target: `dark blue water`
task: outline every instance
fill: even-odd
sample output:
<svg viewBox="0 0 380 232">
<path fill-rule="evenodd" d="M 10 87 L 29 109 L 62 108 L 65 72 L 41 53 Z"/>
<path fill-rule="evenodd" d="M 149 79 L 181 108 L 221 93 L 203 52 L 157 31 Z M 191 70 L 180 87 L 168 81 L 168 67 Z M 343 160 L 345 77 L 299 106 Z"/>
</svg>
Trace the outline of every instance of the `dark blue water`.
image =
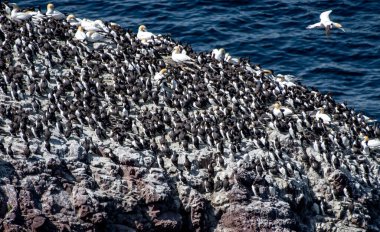
<svg viewBox="0 0 380 232">
<path fill-rule="evenodd" d="M 276 1 L 267 0 L 255 1 L 232 0 L 218 1 L 159 1 L 147 0 L 139 1 L 95 0 L 91 1 L 68 0 L 54 2 L 57 9 L 65 13 L 74 13 L 79 17 L 84 17 L 92 19 L 101 19 L 118 23 L 137 32 L 139 24 L 145 24 L 149 31 L 159 34 L 170 34 L 176 39 L 191 44 L 196 51 L 209 51 L 215 48 L 223 47 L 234 56 L 251 58 L 251 62 L 260 64 L 265 68 L 273 69 L 278 73 L 295 75 L 300 78 L 303 84 L 316 87 L 324 92 L 332 92 L 338 102 L 347 102 L 352 107 L 359 111 L 364 111 L 367 115 L 380 119 L 380 1 L 349 0 L 333 1 L 290 0 Z M 324 30 L 305 30 L 306 25 L 318 22 L 320 13 L 329 9 L 333 10 L 330 19 L 340 23 L 345 27 L 345 33 L 335 29 L 330 37 L 325 36 Z M 45 8 L 47 1 L 30 0 L 17 2 L 23 6 L 40 5 Z"/>
</svg>

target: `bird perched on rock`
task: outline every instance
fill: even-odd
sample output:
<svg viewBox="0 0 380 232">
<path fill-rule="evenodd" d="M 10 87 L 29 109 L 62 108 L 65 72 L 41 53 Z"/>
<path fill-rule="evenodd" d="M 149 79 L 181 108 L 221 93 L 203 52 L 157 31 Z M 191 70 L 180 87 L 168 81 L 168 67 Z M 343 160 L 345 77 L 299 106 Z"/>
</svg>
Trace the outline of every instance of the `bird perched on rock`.
<svg viewBox="0 0 380 232">
<path fill-rule="evenodd" d="M 213 49 L 212 54 L 211 52 L 211 57 L 219 61 L 223 61 L 225 58 L 225 49 L 223 48 L 219 48 L 221 49 Z"/>
<path fill-rule="evenodd" d="M 147 31 L 147 29 L 145 25 L 140 25 L 138 29 L 137 38 L 140 40 L 146 40 L 146 41 L 151 39 L 155 37 L 157 37 L 152 33 Z"/>
<path fill-rule="evenodd" d="M 77 40 L 83 41 L 86 40 L 87 36 L 85 32 L 84 31 L 82 26 L 78 26 L 77 30 L 74 37 Z"/>
<path fill-rule="evenodd" d="M 29 19 L 34 15 L 29 12 L 20 12 L 20 8 L 15 4 L 14 3 L 10 16 L 12 20 L 18 22 L 25 21 Z"/>
<path fill-rule="evenodd" d="M 65 19 L 65 15 L 62 13 L 56 10 L 55 9 L 54 5 L 51 3 L 50 2 L 47 6 L 47 9 L 46 16 L 51 17 L 57 20 L 60 20 Z"/>
<path fill-rule="evenodd" d="M 173 49 L 172 54 L 172 60 L 178 63 L 183 63 L 195 61 L 192 58 L 187 55 L 183 53 L 181 53 L 180 48 L 179 46 L 175 46 Z"/>
</svg>

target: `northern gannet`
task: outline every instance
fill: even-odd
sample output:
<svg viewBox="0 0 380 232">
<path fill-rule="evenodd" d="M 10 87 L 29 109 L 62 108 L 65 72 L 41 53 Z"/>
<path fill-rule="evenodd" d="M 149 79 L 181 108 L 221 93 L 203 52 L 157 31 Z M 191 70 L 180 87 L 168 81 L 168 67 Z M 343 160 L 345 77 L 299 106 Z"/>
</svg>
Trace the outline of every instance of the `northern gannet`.
<svg viewBox="0 0 380 232">
<path fill-rule="evenodd" d="M 165 76 L 166 72 L 167 74 L 167 69 L 165 68 L 163 68 L 160 72 L 156 73 L 154 77 L 154 80 L 158 81 L 162 80 Z"/>
<path fill-rule="evenodd" d="M 83 20 L 77 18 L 72 14 L 71 14 L 66 17 L 66 21 L 72 26 L 77 26 L 81 25 L 81 21 Z"/>
<path fill-rule="evenodd" d="M 46 19 L 46 15 L 45 15 L 41 12 L 41 8 L 39 7 L 38 6 L 38 10 L 32 17 L 33 22 L 36 22 L 34 23 L 42 21 L 45 17 Z"/>
<path fill-rule="evenodd" d="M 65 15 L 62 13 L 54 9 L 54 5 L 51 3 L 50 3 L 47 5 L 47 9 L 46 16 L 54 18 L 54 19 L 61 20 L 65 18 Z"/>
<path fill-rule="evenodd" d="M 318 112 L 316 114 L 316 119 L 318 120 L 320 119 L 324 122 L 322 123 L 329 124 L 331 121 L 331 117 L 327 114 L 325 113 L 323 108 L 320 108 Z"/>
<path fill-rule="evenodd" d="M 109 30 L 104 23 L 100 20 L 96 20 L 82 19 L 81 22 L 81 26 L 82 26 L 84 30 L 89 31 L 103 31 L 107 33 L 109 32 Z"/>
<path fill-rule="evenodd" d="M 292 87 L 290 86 L 295 86 L 297 85 L 293 83 L 293 82 L 286 78 L 286 76 L 279 74 L 276 77 L 276 82 L 278 82 L 282 89 L 283 88 L 285 87 L 283 86 Z"/>
<path fill-rule="evenodd" d="M 10 15 L 12 20 L 18 22 L 24 21 L 29 19 L 34 15 L 29 12 L 20 12 L 19 13 L 20 9 L 16 4 L 14 4 Z"/>
<path fill-rule="evenodd" d="M 211 57 L 219 61 L 221 61 L 225 59 L 225 49 L 223 48 L 219 48 L 221 49 L 213 49 L 212 54 L 211 52 Z"/>
<path fill-rule="evenodd" d="M 98 42 L 103 41 L 105 40 L 105 36 L 95 31 L 89 31 L 87 32 L 86 33 L 86 40 L 90 42 Z"/>
<path fill-rule="evenodd" d="M 180 52 L 180 48 L 179 46 L 175 46 L 173 49 L 172 54 L 172 60 L 179 63 L 193 61 L 193 59 L 187 55 Z"/>
<path fill-rule="evenodd" d="M 380 140 L 378 139 L 369 139 L 369 137 L 368 136 L 364 136 L 364 140 L 362 141 L 362 145 L 364 148 L 366 144 L 370 149 L 380 149 Z"/>
<path fill-rule="evenodd" d="M 138 29 L 137 38 L 140 40 L 149 40 L 153 38 L 151 37 L 157 37 L 152 33 L 147 31 L 146 26 L 144 25 L 140 25 Z"/>
<path fill-rule="evenodd" d="M 239 58 L 232 57 L 228 52 L 224 55 L 224 61 L 226 61 L 228 63 L 234 64 L 238 64 L 240 62 Z"/>
<path fill-rule="evenodd" d="M 293 114 L 293 111 L 290 109 L 286 107 L 282 106 L 281 105 L 279 102 L 277 102 L 272 106 L 274 107 L 273 112 L 274 115 L 278 118 L 282 118 L 284 115 L 284 117 L 289 116 Z"/>
<path fill-rule="evenodd" d="M 82 41 L 86 40 L 87 37 L 86 34 L 81 26 L 78 26 L 78 28 L 75 34 L 75 39 Z"/>
<path fill-rule="evenodd" d="M 342 26 L 341 24 L 333 22 L 330 20 L 329 16 L 332 11 L 333 10 L 327 10 L 329 11 L 322 12 L 320 15 L 320 22 L 307 26 L 307 29 L 320 28 L 325 28 L 326 34 L 327 35 L 331 34 L 330 33 L 330 30 L 334 27 L 341 29 L 343 31 L 345 31 Z"/>
</svg>

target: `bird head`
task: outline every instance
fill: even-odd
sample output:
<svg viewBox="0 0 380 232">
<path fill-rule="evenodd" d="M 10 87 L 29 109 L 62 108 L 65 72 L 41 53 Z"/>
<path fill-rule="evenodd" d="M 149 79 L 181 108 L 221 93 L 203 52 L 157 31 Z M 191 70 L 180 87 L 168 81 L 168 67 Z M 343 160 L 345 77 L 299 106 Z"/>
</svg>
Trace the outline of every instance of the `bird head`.
<svg viewBox="0 0 380 232">
<path fill-rule="evenodd" d="M 78 26 L 78 29 L 76 30 L 80 31 L 84 31 L 82 26 Z"/>
<path fill-rule="evenodd" d="M 175 46 L 173 49 L 173 52 L 177 54 L 180 53 L 180 47 L 179 46 Z"/>
<path fill-rule="evenodd" d="M 66 20 L 68 21 L 76 18 L 73 14 L 71 14 L 67 16 Z"/>
<path fill-rule="evenodd" d="M 273 70 L 267 69 L 263 69 L 263 74 L 266 75 L 273 75 Z"/>
<path fill-rule="evenodd" d="M 52 3 L 48 3 L 50 4 L 47 4 L 47 10 L 54 10 L 54 5 Z"/>
<path fill-rule="evenodd" d="M 364 136 L 364 141 L 367 142 L 369 141 L 369 137 L 368 136 Z"/>
<path fill-rule="evenodd" d="M 344 27 L 339 23 L 333 23 L 334 26 L 339 29 L 343 31 L 346 31 L 342 28 Z"/>
<path fill-rule="evenodd" d="M 280 109 L 281 105 L 279 102 L 277 102 L 272 106 L 276 109 Z"/>
<path fill-rule="evenodd" d="M 166 70 L 168 69 L 164 68 L 160 71 L 160 75 L 161 73 L 162 75 L 166 73 L 168 71 Z"/>
<path fill-rule="evenodd" d="M 226 53 L 224 48 L 220 48 L 219 51 L 221 54 L 225 54 Z"/>
<path fill-rule="evenodd" d="M 146 31 L 146 26 L 144 25 L 140 25 L 138 30 L 144 32 Z"/>
</svg>

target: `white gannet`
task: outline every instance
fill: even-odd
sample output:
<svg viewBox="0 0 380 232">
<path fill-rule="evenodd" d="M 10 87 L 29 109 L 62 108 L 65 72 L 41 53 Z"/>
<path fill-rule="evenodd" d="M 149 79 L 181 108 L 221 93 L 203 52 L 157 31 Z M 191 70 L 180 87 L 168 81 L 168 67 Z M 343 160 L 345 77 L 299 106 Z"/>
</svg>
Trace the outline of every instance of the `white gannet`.
<svg viewBox="0 0 380 232">
<path fill-rule="evenodd" d="M 273 106 L 274 107 L 273 112 L 274 115 L 278 118 L 282 118 L 284 115 L 284 117 L 289 116 L 293 114 L 293 111 L 290 109 L 286 107 L 282 106 L 281 106 L 280 102 L 276 102 Z"/>
<path fill-rule="evenodd" d="M 331 117 L 327 114 L 325 113 L 323 108 L 320 108 L 318 112 L 316 114 L 316 118 L 317 120 L 322 119 L 323 123 L 328 124 L 331 122 Z"/>
<path fill-rule="evenodd" d="M 240 62 L 239 58 L 234 58 L 228 53 L 226 53 L 224 59 L 224 61 L 229 62 L 227 63 L 238 64 Z"/>
<path fill-rule="evenodd" d="M 29 19 L 34 15 L 30 13 L 32 12 L 20 12 L 19 13 L 20 9 L 16 4 L 14 4 L 10 16 L 13 21 L 19 22 L 24 21 Z"/>
<path fill-rule="evenodd" d="M 376 138 L 377 139 L 369 139 L 369 137 L 368 136 L 364 136 L 364 140 L 362 141 L 362 145 L 364 148 L 366 144 L 370 149 L 380 149 L 380 140 Z"/>
<path fill-rule="evenodd" d="M 37 23 L 41 21 L 45 18 L 46 18 L 46 14 L 45 16 L 41 11 L 41 9 L 42 8 L 38 7 L 38 11 L 32 16 L 32 21 L 35 23 Z"/>
<path fill-rule="evenodd" d="M 180 52 L 180 48 L 179 46 L 175 46 L 173 49 L 172 54 L 172 60 L 178 63 L 193 61 L 194 60 L 187 55 Z"/>
<path fill-rule="evenodd" d="M 286 76 L 279 74 L 276 77 L 276 82 L 278 82 L 281 88 L 284 88 L 284 86 L 291 87 L 291 86 L 295 86 L 297 85 L 292 82 L 293 81 L 287 80 Z"/>
<path fill-rule="evenodd" d="M 86 33 L 86 40 L 90 42 L 100 42 L 105 40 L 106 38 L 105 36 L 95 31 L 89 31 L 87 32 Z"/>
<path fill-rule="evenodd" d="M 81 21 L 83 20 L 77 18 L 72 14 L 71 14 L 66 17 L 66 21 L 72 26 L 77 26 L 81 25 Z"/>
<path fill-rule="evenodd" d="M 160 70 L 160 72 L 157 72 L 154 77 L 154 80 L 159 81 L 161 81 L 164 77 L 165 79 L 165 74 L 167 73 L 167 69 L 166 68 L 162 68 L 164 69 Z"/>
<path fill-rule="evenodd" d="M 219 48 L 221 49 L 213 49 L 212 54 L 211 52 L 211 57 L 219 61 L 221 61 L 225 59 L 225 49 L 223 48 Z"/>
<path fill-rule="evenodd" d="M 103 31 L 107 33 L 109 32 L 109 30 L 103 22 L 104 21 L 99 20 L 95 20 L 83 19 L 81 21 L 81 26 L 82 26 L 84 30 L 89 31 Z"/>
<path fill-rule="evenodd" d="M 144 25 L 140 25 L 138 29 L 137 38 L 140 40 L 144 40 L 146 41 L 152 39 L 152 37 L 157 37 L 152 33 L 147 31 L 146 26 Z"/>
<path fill-rule="evenodd" d="M 55 19 L 60 20 L 65 19 L 65 15 L 62 13 L 56 10 L 55 9 L 53 4 L 51 3 L 50 2 L 47 6 L 46 16 L 51 17 Z"/>
<path fill-rule="evenodd" d="M 307 26 L 307 29 L 320 28 L 325 28 L 326 34 L 327 35 L 331 34 L 330 33 L 330 30 L 334 27 L 341 29 L 343 31 L 345 31 L 342 26 L 341 24 L 334 22 L 331 21 L 329 17 L 329 16 L 332 11 L 333 10 L 327 10 L 329 11 L 322 12 L 320 15 L 320 22 Z"/>
<path fill-rule="evenodd" d="M 75 37 L 74 38 L 78 40 L 82 41 L 86 40 L 87 36 L 82 27 L 80 26 L 78 26 L 78 28 L 75 34 Z"/>
</svg>

